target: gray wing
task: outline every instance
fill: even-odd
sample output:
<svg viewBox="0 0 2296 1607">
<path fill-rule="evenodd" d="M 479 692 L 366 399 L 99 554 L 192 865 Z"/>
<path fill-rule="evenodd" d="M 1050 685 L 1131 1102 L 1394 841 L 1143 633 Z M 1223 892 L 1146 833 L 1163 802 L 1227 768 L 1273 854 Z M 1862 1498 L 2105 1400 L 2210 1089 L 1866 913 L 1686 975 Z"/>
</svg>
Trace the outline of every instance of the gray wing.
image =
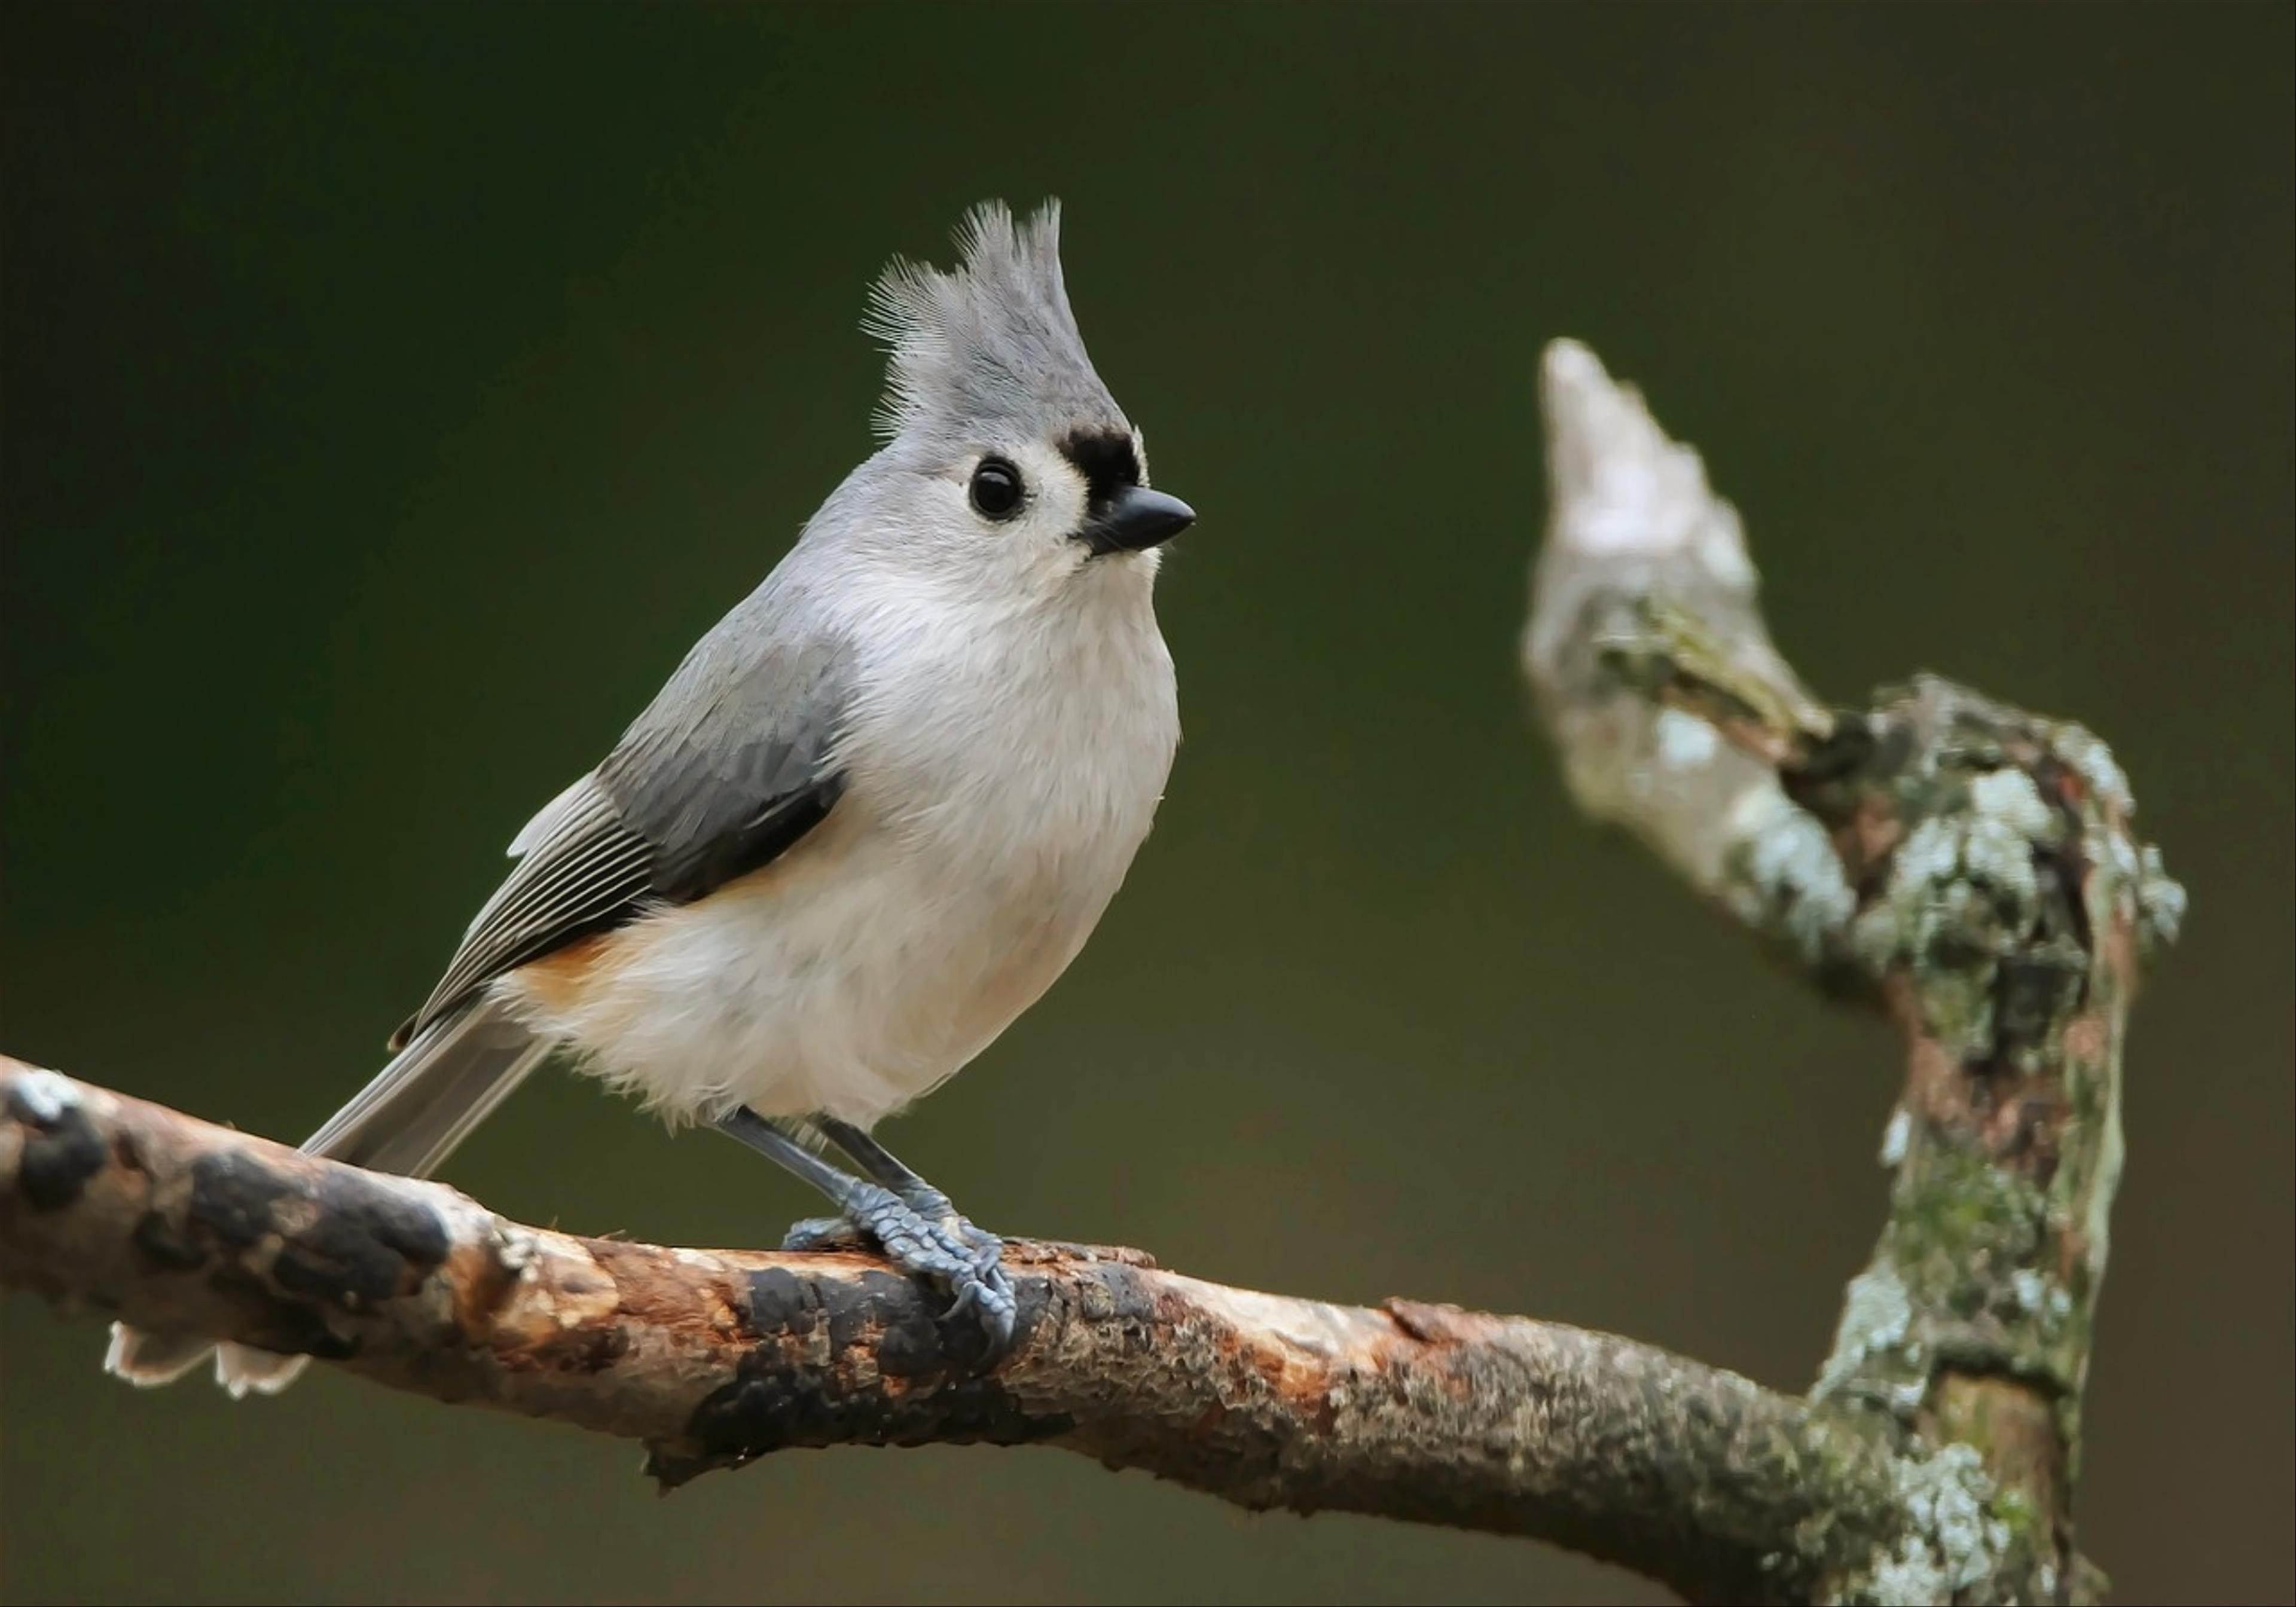
<svg viewBox="0 0 2296 1607">
<path fill-rule="evenodd" d="M 843 790 L 832 751 L 846 708 L 846 658 L 833 641 L 815 637 L 775 644 L 762 610 L 743 609 L 706 636 L 604 761 L 539 812 L 511 846 L 517 865 L 478 914 L 429 1001 L 391 1037 L 394 1049 L 479 993 L 492 980 L 576 940 L 626 923 L 654 907 L 693 901 L 778 857 L 826 816 Z"/>
</svg>

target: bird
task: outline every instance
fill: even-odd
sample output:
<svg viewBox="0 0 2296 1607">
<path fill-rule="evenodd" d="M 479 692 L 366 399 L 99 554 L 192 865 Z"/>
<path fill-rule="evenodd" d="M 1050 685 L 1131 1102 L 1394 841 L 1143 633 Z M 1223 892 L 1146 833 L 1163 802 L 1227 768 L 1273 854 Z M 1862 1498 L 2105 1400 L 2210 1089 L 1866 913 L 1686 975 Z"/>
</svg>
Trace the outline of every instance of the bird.
<svg viewBox="0 0 2296 1607">
<path fill-rule="evenodd" d="M 307 1152 L 403 1177 L 427 1177 L 554 1052 L 672 1124 L 710 1124 L 821 1191 L 834 1211 L 789 1229 L 789 1250 L 863 1240 L 947 1301 L 991 1358 L 1012 1345 L 1018 1308 L 999 1237 L 976 1226 L 872 1133 L 980 1054 L 1064 972 L 1100 921 L 1152 827 L 1180 741 L 1175 668 L 1152 604 L 1165 542 L 1194 522 L 1193 509 L 1149 483 L 1146 447 L 1087 357 L 1063 281 L 1057 200 L 1021 218 L 993 200 L 965 214 L 947 270 L 895 258 L 873 283 L 862 326 L 887 349 L 875 449 L 829 495 L 766 578 L 702 636 L 603 759 L 543 807 L 509 844 L 512 868 L 470 923 L 432 992 L 388 1041 L 393 1058 L 300 1147 Z M 308 1361 L 184 1332 L 113 1326 L 106 1370 L 140 1386 L 170 1382 L 216 1352 L 216 1378 L 234 1398 L 283 1390 Z"/>
</svg>

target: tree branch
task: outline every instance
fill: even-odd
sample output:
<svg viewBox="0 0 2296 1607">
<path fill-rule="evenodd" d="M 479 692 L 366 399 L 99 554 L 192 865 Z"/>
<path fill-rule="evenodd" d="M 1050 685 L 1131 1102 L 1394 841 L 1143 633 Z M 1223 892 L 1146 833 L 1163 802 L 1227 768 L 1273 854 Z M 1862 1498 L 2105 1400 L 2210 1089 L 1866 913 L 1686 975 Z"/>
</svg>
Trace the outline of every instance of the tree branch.
<svg viewBox="0 0 2296 1607">
<path fill-rule="evenodd" d="M 1017 1349 L 984 1372 L 912 1285 L 863 1255 L 688 1250 L 578 1238 L 509 1223 L 447 1187 L 365 1173 L 0 1058 L 0 1280 L 130 1320 L 329 1360 L 389 1386 L 641 1439 L 664 1488 L 790 1446 L 1054 1444 L 1260 1509 L 1343 1510 L 1550 1539 L 1635 1569 L 1699 1600 L 2069 1602 L 2101 1587 L 2072 1546 L 2080 1404 L 2120 1154 L 2120 1052 L 2140 947 L 2174 932 L 2184 897 L 2133 834 L 2128 783 L 2096 738 L 1927 676 L 1857 712 L 1826 709 L 1805 689 L 1769 640 L 1740 524 L 1699 464 L 1584 348 L 1562 342 L 1544 366 L 1553 508 L 1523 644 L 1526 668 L 1581 805 L 1636 836 L 1824 992 L 1883 1009 L 1904 1031 L 1909 1071 L 1883 1155 L 1896 1169 L 1889 1218 L 1871 1266 L 1853 1282 L 1831 1357 L 1805 1400 L 1622 1338 L 1397 1300 L 1374 1311 L 1226 1288 L 1157 1269 L 1136 1253 L 1015 1243 L 1021 1314 Z"/>
<path fill-rule="evenodd" d="M 2140 947 L 2174 938 L 2185 897 L 2133 832 L 2134 797 L 2105 744 L 2079 726 L 2024 713 L 1931 676 L 1877 694 L 1869 712 L 1827 711 L 1778 655 L 1755 605 L 1756 578 L 1735 512 L 1710 490 L 1697 454 L 1664 436 L 1634 390 L 1614 383 L 1583 347 L 1556 342 L 1543 370 L 1554 509 L 1524 642 L 1526 667 L 1583 808 L 1632 832 L 1824 989 L 1874 1003 L 1899 1026 L 1909 1049 L 1906 1087 L 1882 1146 L 1895 1176 L 1889 1218 L 1870 1267 L 1854 1281 L 1813 1401 L 1878 1418 L 1983 1471 L 1974 1506 L 1931 1507 L 1930 1557 L 1883 1557 L 1850 1592 L 1882 1599 L 2062 1600 L 2092 1597 L 2103 1585 L 2073 1547 L 2072 1496 L 2080 1449 L 2079 1409 L 2123 1145 L 2120 1111 L 2122 1046 Z"/>
<path fill-rule="evenodd" d="M 582 1238 L 508 1223 L 449 1188 L 351 1168 L 20 1063 L 0 1059 L 0 1278 L 152 1328 L 176 1328 L 331 1360 L 375 1382 L 444 1401 L 480 1403 L 643 1441 L 664 1487 L 791 1446 L 1048 1443 L 1172 1480 L 1254 1509 L 1347 1510 L 1555 1540 L 1638 1568 L 1695 1596 L 1735 1599 L 1802 1592 L 1816 1578 L 1765 1566 L 1792 1535 L 1822 1517 L 1837 1562 L 1886 1540 L 1895 1522 L 1898 1463 L 1880 1436 L 1845 1428 L 1736 1376 L 1606 1334 L 1399 1301 L 1374 1311 L 1231 1289 L 1153 1268 L 1128 1255 L 1017 1244 L 1018 1349 L 985 1376 L 963 1365 L 964 1324 L 942 1329 L 917 1287 L 861 1255 L 693 1250 Z"/>
</svg>

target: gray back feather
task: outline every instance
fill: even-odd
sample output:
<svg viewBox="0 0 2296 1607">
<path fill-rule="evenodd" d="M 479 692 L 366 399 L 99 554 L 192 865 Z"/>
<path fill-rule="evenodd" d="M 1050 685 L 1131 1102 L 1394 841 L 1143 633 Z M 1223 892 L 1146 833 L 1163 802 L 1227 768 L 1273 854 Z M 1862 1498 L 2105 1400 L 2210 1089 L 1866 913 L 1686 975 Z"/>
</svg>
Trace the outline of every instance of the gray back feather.
<svg viewBox="0 0 2296 1607">
<path fill-rule="evenodd" d="M 687 902 L 761 865 L 788 842 L 767 845 L 789 826 L 798 799 L 816 821 L 842 791 L 830 762 L 848 700 L 851 660 L 836 636 L 806 625 L 801 588 L 767 584 L 704 636 L 595 773 L 622 822 L 653 845 L 652 891 L 671 902 Z"/>
<path fill-rule="evenodd" d="M 867 329 L 890 347 L 887 393 L 877 419 L 887 433 L 959 434 L 985 422 L 1062 419 L 1123 430 L 1129 427 L 1088 357 L 1066 293 L 1059 257 L 1059 203 L 1051 201 L 1023 223 L 999 202 L 988 202 L 972 210 L 955 235 L 962 260 L 949 272 L 897 259 L 873 286 Z"/>
</svg>

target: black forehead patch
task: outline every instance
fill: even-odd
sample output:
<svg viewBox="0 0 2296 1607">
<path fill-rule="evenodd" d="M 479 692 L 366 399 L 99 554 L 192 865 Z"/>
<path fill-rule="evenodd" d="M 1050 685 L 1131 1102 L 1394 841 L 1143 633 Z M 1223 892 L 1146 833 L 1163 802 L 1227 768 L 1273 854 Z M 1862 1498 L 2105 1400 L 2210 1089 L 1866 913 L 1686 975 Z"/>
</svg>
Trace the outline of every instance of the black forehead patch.
<svg viewBox="0 0 2296 1607">
<path fill-rule="evenodd" d="M 1137 455 L 1130 434 L 1109 430 L 1081 430 L 1070 434 L 1061 444 L 1061 452 L 1087 481 L 1089 504 L 1096 509 L 1114 496 L 1119 489 L 1139 486 L 1141 475 Z"/>
</svg>

